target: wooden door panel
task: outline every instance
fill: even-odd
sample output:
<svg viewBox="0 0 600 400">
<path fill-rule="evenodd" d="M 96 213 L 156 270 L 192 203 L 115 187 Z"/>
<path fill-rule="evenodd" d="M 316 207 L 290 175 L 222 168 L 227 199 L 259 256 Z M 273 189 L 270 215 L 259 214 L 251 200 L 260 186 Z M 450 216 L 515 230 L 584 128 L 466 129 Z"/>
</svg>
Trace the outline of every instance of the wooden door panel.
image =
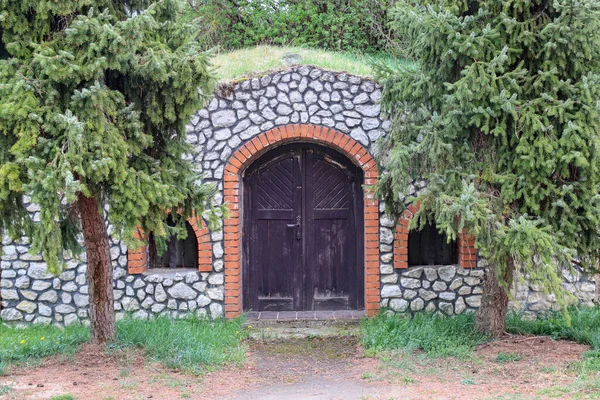
<svg viewBox="0 0 600 400">
<path fill-rule="evenodd" d="M 356 185 L 358 181 L 355 168 L 325 154 L 309 151 L 307 155 L 307 178 L 306 204 L 307 224 L 310 234 L 308 245 L 306 265 L 309 271 L 307 301 L 312 310 L 334 310 L 358 308 L 357 295 L 358 263 L 356 217 Z"/>
<path fill-rule="evenodd" d="M 349 309 L 351 305 L 350 296 L 352 279 L 350 279 L 349 269 L 353 270 L 350 262 L 352 250 L 347 245 L 352 234 L 348 219 L 315 219 L 312 224 L 313 228 L 312 233 L 316 247 L 314 252 L 315 256 L 314 263 L 311 267 L 313 271 L 313 283 L 312 298 L 314 310 L 336 310 Z"/>
<path fill-rule="evenodd" d="M 313 210 L 348 210 L 351 204 L 352 193 L 351 188 L 351 182 L 349 178 L 343 170 L 331 160 L 315 158 L 319 155 L 314 155 L 311 159 L 310 171 L 312 190 L 311 197 L 312 202 L 311 206 Z"/>
<path fill-rule="evenodd" d="M 248 170 L 244 182 L 244 242 L 245 265 L 243 270 L 244 298 L 244 309 L 260 311 L 361 309 L 363 305 L 364 277 L 362 246 L 362 206 L 361 171 L 341 155 L 315 145 L 285 145 L 267 154 Z"/>
<path fill-rule="evenodd" d="M 262 270 L 257 276 L 258 283 L 256 289 L 258 296 L 258 310 L 294 310 L 293 287 L 294 281 L 291 272 L 294 268 L 295 239 L 293 231 L 286 226 L 293 218 L 285 220 L 269 219 L 258 219 L 257 224 L 258 236 L 260 240 L 256 247 L 257 255 L 256 261 Z"/>
<path fill-rule="evenodd" d="M 294 207 L 294 160 L 291 153 L 290 157 L 282 159 L 271 164 L 258 172 L 256 179 L 256 202 L 255 206 L 257 210 L 282 210 L 293 211 Z"/>
<path fill-rule="evenodd" d="M 301 208 L 301 194 L 297 187 L 301 179 L 300 156 L 298 150 L 281 154 L 250 171 L 246 181 L 247 194 L 245 218 L 249 221 L 245 226 L 245 231 L 249 236 L 245 241 L 249 261 L 244 282 L 245 309 L 262 310 L 295 310 L 300 303 L 299 294 L 300 289 L 297 284 L 302 248 L 295 229 L 288 226 L 294 224 Z"/>
</svg>

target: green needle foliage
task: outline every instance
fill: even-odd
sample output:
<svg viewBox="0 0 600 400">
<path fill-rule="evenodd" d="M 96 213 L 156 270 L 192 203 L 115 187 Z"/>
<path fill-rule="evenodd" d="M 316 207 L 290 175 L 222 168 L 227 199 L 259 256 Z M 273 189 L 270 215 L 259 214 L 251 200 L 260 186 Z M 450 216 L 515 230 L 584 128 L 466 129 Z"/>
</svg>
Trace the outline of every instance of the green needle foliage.
<svg viewBox="0 0 600 400">
<path fill-rule="evenodd" d="M 60 273 L 63 263 L 63 249 L 79 252 L 78 236 L 82 233 L 87 249 L 91 307 L 92 341 L 114 340 L 115 331 L 112 310 L 112 277 L 102 205 L 109 206 L 108 219 L 113 228 L 111 233 L 129 246 L 142 245 L 136 237 L 137 226 L 161 239 L 175 233 L 185 237 L 185 218 L 203 214 L 216 188 L 202 183 L 202 175 L 192 163 L 193 148 L 187 143 L 185 126 L 193 112 L 201 108 L 212 95 L 216 80 L 210 66 L 209 55 L 201 45 L 198 22 L 189 20 L 183 0 L 99 0 L 0 0 L 0 232 L 16 238 L 25 234 L 32 239 L 31 252 L 41 252 L 51 272 Z M 22 206 L 25 194 L 40 207 L 39 219 L 34 222 Z M 164 217 L 171 210 L 176 221 L 176 227 L 168 227 Z M 97 334 L 96 327 L 108 326 L 104 334 Z M 159 247 L 165 248 L 164 241 L 158 240 Z M 95 324 L 100 315 L 105 321 Z M 209 213 L 215 222 L 217 213 Z"/>
<path fill-rule="evenodd" d="M 413 228 L 432 221 L 453 240 L 463 229 L 477 236 L 477 246 L 481 254 L 491 260 L 487 275 L 496 280 L 505 293 L 514 276 L 526 276 L 557 295 L 562 306 L 570 299 L 562 289 L 559 267 L 576 264 L 589 269 L 596 268 L 599 247 L 600 201 L 600 1 L 547 0 L 399 1 L 393 14 L 396 33 L 403 38 L 408 52 L 416 63 L 414 67 L 378 67 L 378 77 L 384 84 L 383 107 L 393 120 L 393 132 L 384 144 L 386 156 L 381 161 L 387 169 L 377 189 L 392 214 L 399 215 L 406 205 L 398 193 L 407 193 L 408 186 L 416 176 L 428 180 L 427 191 L 408 201 L 420 201 L 420 212 L 413 222 Z M 486 312 L 486 297 L 490 289 L 486 288 L 480 314 Z M 491 307 L 505 308 L 505 302 L 491 303 Z"/>
<path fill-rule="evenodd" d="M 185 126 L 193 112 L 202 107 L 212 93 L 215 82 L 209 63 L 209 56 L 197 42 L 198 28 L 192 23 L 181 23 L 182 4 L 174 0 L 154 1 L 26 0 L 22 1 L 0 0 L 0 230 L 17 237 L 26 232 L 33 240 L 33 251 L 42 251 L 50 270 L 56 273 L 62 268 L 62 248 L 77 250 L 76 236 L 80 229 L 74 207 L 79 192 L 96 197 L 110 206 L 109 219 L 114 228 L 114 234 L 133 244 L 135 226 L 164 235 L 167 229 L 164 220 L 165 210 L 176 209 L 185 217 L 194 210 L 201 214 L 213 189 L 202 184 L 190 160 L 191 148 L 185 141 Z M 40 221 L 33 224 L 22 205 L 24 193 L 41 206 Z"/>
</svg>

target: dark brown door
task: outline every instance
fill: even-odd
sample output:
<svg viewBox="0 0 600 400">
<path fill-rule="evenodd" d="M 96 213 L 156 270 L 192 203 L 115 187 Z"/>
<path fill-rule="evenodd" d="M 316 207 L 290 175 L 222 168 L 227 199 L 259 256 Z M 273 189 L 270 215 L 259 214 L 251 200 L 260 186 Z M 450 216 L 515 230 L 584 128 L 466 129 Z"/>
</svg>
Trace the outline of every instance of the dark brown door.
<svg viewBox="0 0 600 400">
<path fill-rule="evenodd" d="M 249 169 L 244 180 L 244 309 L 261 311 L 362 309 L 364 292 L 363 259 L 362 204 L 361 171 L 340 154 L 316 145 L 295 145 L 281 147 L 260 158 Z"/>
</svg>

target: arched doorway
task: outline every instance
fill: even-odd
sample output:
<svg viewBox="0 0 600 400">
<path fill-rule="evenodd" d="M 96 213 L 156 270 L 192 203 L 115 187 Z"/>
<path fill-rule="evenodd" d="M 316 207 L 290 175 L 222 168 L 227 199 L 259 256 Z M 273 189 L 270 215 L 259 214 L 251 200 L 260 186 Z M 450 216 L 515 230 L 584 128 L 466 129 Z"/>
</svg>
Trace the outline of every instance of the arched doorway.
<svg viewBox="0 0 600 400">
<path fill-rule="evenodd" d="M 364 273 L 363 171 L 340 153 L 328 148 L 310 143 L 293 143 L 271 150 L 252 163 L 246 171 L 243 182 L 244 213 L 243 226 L 243 305 L 245 310 L 264 311 L 343 310 L 348 309 L 359 310 L 364 308 Z"/>
</svg>

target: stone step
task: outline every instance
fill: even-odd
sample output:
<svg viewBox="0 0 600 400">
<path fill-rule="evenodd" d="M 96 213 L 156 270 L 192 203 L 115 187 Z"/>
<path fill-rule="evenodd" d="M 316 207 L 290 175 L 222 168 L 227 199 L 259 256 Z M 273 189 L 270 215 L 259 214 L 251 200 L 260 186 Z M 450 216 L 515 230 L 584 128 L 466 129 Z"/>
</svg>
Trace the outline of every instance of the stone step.
<svg viewBox="0 0 600 400">
<path fill-rule="evenodd" d="M 246 319 L 245 324 L 252 338 L 270 340 L 276 339 L 299 338 L 314 336 L 337 336 L 358 335 L 360 332 L 360 321 L 365 315 L 364 311 L 346 311 L 290 312 L 250 312 L 246 314 Z"/>
<path fill-rule="evenodd" d="M 248 321 L 276 321 L 280 322 L 297 321 L 347 321 L 356 320 L 358 321 L 366 315 L 364 310 L 340 310 L 336 311 L 255 311 L 246 312 L 246 317 Z"/>
</svg>

